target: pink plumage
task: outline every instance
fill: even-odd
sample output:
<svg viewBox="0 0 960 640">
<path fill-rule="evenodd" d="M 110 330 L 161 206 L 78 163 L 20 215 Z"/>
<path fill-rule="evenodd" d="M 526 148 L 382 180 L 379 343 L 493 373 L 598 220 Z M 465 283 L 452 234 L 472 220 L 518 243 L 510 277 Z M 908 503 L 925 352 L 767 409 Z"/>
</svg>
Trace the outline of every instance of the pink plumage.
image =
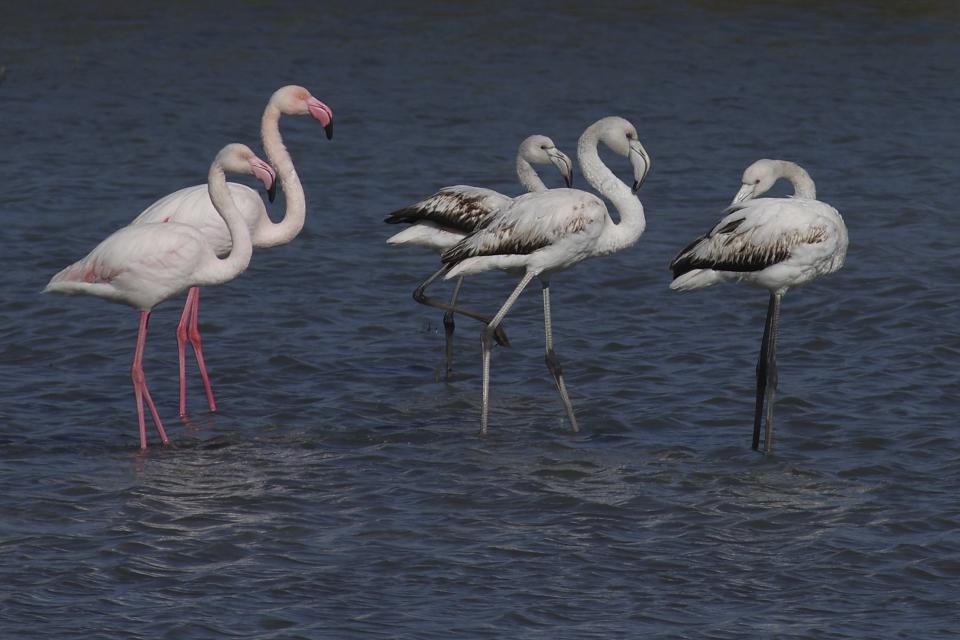
<svg viewBox="0 0 960 640">
<path fill-rule="evenodd" d="M 283 219 L 277 223 L 272 222 L 260 194 L 243 184 L 228 183 L 230 194 L 250 232 L 253 246 L 259 249 L 286 244 L 296 237 L 304 225 L 306 210 L 305 195 L 291 158 L 283 143 L 279 128 L 280 115 L 311 116 L 324 127 L 328 140 L 332 135 L 332 110 L 302 86 L 288 85 L 276 90 L 266 105 L 261 122 L 261 137 L 267 158 L 275 168 L 284 193 L 286 209 Z M 138 225 L 162 222 L 176 222 L 186 224 L 198 229 L 217 255 L 225 255 L 231 248 L 231 238 L 226 226 L 212 204 L 205 184 L 178 190 L 158 200 L 136 217 L 130 225 Z M 199 325 L 199 287 L 190 288 L 177 331 L 180 391 L 180 416 L 186 415 L 186 400 L 185 345 L 188 340 L 192 345 L 206 394 L 210 411 L 216 411 L 216 405 L 203 354 Z"/>
<path fill-rule="evenodd" d="M 231 237 L 231 249 L 226 257 L 221 259 L 207 242 L 202 232 L 191 226 L 175 222 L 150 223 L 125 227 L 110 235 L 85 257 L 62 270 L 51 279 L 44 291 L 73 295 L 89 295 L 132 306 L 140 311 L 140 323 L 133 365 L 131 371 L 137 404 L 141 449 L 147 446 L 144 410 L 144 400 L 150 410 L 161 439 L 166 445 L 169 441 L 149 392 L 142 366 L 149 315 L 154 306 L 190 287 L 220 284 L 233 279 L 245 270 L 253 253 L 249 232 L 230 196 L 225 177 L 225 171 L 256 176 L 269 190 L 277 177 L 274 170 L 244 145 L 232 144 L 222 148 L 211 166 L 208 178 L 209 195 L 218 214 L 223 217 Z"/>
</svg>

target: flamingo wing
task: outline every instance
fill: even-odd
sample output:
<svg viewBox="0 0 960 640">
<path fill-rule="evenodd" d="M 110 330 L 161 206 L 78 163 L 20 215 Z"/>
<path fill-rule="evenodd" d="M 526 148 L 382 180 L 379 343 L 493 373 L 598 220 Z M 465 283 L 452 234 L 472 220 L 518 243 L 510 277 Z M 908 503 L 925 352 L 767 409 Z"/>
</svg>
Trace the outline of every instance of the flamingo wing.
<svg viewBox="0 0 960 640">
<path fill-rule="evenodd" d="M 494 213 L 507 207 L 512 202 L 511 198 L 490 189 L 461 185 L 444 188 L 431 196 L 415 204 L 393 212 L 384 221 L 391 224 L 404 223 L 412 224 L 421 223 L 431 223 L 442 229 L 466 233 L 470 233 L 486 220 Z"/>
<path fill-rule="evenodd" d="M 515 199 L 509 208 L 491 217 L 474 232 L 466 237 L 442 255 L 443 263 L 456 263 L 471 257 L 497 255 L 515 255 L 530 254 L 543 248 L 576 238 L 594 238 L 600 233 L 607 208 L 600 199 L 586 192 L 570 189 L 554 189 L 547 191 L 526 194 Z"/>
<path fill-rule="evenodd" d="M 835 212 L 829 205 L 813 200 L 773 198 L 761 198 L 727 208 L 724 216 L 709 232 L 692 242 L 673 259 L 670 266 L 674 279 L 695 269 L 711 269 L 719 271 L 740 272 L 759 271 L 787 260 L 800 247 L 824 242 L 830 229 L 820 210 L 825 207 Z"/>
</svg>

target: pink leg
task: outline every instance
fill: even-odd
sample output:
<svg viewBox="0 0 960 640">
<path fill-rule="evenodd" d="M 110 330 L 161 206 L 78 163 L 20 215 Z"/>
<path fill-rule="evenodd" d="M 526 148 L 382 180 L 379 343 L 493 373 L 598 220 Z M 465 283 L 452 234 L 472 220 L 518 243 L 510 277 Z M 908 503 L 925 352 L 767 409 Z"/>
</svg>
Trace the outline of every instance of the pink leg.
<svg viewBox="0 0 960 640">
<path fill-rule="evenodd" d="M 144 409 L 143 405 L 144 399 L 150 411 L 163 444 L 169 444 L 169 440 L 165 432 L 157 410 L 147 387 L 143 366 L 143 358 L 149 317 L 150 313 L 141 310 L 138 335 L 133 364 L 131 371 L 137 405 L 141 450 L 146 449 L 147 444 Z"/>
<path fill-rule="evenodd" d="M 177 330 L 180 385 L 180 416 L 184 418 L 187 414 L 186 407 L 186 366 L 185 345 L 188 340 L 192 345 L 198 365 L 211 412 L 217 409 L 203 355 L 201 339 L 198 323 L 199 311 L 199 288 L 193 286 L 189 291 Z"/>
<path fill-rule="evenodd" d="M 210 411 L 215 412 L 216 406 L 202 350 L 201 337 L 199 329 L 199 315 L 200 293 L 199 288 L 192 288 L 196 293 L 191 311 L 191 316 L 188 334 L 189 339 L 193 347 L 198 366 L 207 398 Z"/>
<path fill-rule="evenodd" d="M 186 362 L 185 349 L 187 338 L 188 328 L 188 324 L 191 317 L 191 312 L 193 301 L 197 288 L 190 288 L 188 294 L 176 333 L 178 347 L 180 403 L 179 407 L 180 417 L 186 415 Z"/>
</svg>

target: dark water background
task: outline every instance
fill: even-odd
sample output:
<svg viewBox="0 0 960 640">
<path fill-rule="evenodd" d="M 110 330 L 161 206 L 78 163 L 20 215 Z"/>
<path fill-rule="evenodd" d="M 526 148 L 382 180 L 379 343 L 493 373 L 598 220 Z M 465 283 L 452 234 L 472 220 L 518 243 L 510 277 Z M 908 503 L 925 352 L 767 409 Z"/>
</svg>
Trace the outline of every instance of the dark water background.
<svg viewBox="0 0 960 640">
<path fill-rule="evenodd" d="M 361 2 L 171 2 L 143 11 L 119 2 L 4 3 L 0 16 L 0 270 L 0 637 L 27 638 L 956 638 L 960 632 L 960 508 L 958 233 L 960 12 L 953 2 L 544 2 L 532 4 Z M 514 346 L 494 352 L 491 434 L 479 438 L 479 325 L 462 319 L 457 330 L 457 374 L 450 384 L 434 381 L 444 342 L 439 312 L 413 304 L 409 292 L 437 264 L 432 253 L 386 246 L 382 216 L 447 184 L 466 183 L 517 193 L 512 164 L 516 146 L 528 133 L 546 133 L 571 155 L 586 125 L 611 113 L 633 120 L 655 164 L 642 192 L 649 228 L 630 251 L 581 264 L 553 280 L 555 336 L 583 431 L 570 434 L 543 360 L 541 308 L 534 286 L 505 321 Z M 205 292 L 201 327 L 221 412 L 206 413 L 197 377 L 191 378 L 191 420 L 176 419 L 175 301 L 155 311 L 147 352 L 147 375 L 174 444 L 138 453 L 130 373 L 136 312 L 95 299 L 39 295 L 47 279 L 167 191 L 203 181 L 212 155 L 228 141 L 258 145 L 259 114 L 274 88 L 301 83 L 335 110 L 334 141 L 307 119 L 284 119 L 282 129 L 306 188 L 310 217 L 295 243 L 258 254 L 240 280 Z M 821 198 L 842 211 L 851 235 L 845 269 L 787 296 L 783 308 L 776 454 L 766 458 L 749 451 L 754 367 L 766 304 L 766 292 L 729 285 L 681 296 L 668 290 L 670 257 L 713 222 L 738 188 L 741 170 L 760 156 L 795 159 L 813 174 Z M 470 280 L 463 301 L 492 312 L 514 286 L 508 275 L 488 274 Z"/>
</svg>

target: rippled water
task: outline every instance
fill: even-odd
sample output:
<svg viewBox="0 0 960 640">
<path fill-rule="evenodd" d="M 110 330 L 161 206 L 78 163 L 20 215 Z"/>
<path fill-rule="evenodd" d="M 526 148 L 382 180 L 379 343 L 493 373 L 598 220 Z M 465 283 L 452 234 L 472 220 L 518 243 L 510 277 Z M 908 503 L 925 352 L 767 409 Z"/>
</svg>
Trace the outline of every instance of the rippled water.
<svg viewBox="0 0 960 640">
<path fill-rule="evenodd" d="M 5 7 L 0 22 L 0 119 L 3 300 L 0 317 L 0 636 L 52 638 L 956 638 L 960 569 L 960 446 L 956 437 L 960 352 L 956 191 L 960 162 L 957 123 L 960 17 L 953 3 L 777 3 L 752 8 L 741 2 L 670 3 L 542 3 L 498 12 L 486 4 L 370 3 L 174 3 L 144 14 L 109 2 Z M 636 247 L 583 264 L 553 279 L 555 338 L 583 431 L 571 435 L 543 361 L 541 309 L 535 286 L 506 318 L 513 348 L 494 351 L 491 434 L 479 438 L 479 325 L 458 323 L 456 378 L 437 383 L 444 341 L 439 312 L 413 304 L 410 291 L 437 263 L 430 253 L 385 246 L 384 215 L 447 184 L 478 184 L 516 194 L 512 157 L 521 138 L 546 133 L 571 155 L 584 126 L 610 113 L 632 119 L 655 164 L 642 192 L 649 227 Z M 213 153 L 229 140 L 256 144 L 259 114 L 275 87 L 301 83 L 335 110 L 336 134 L 328 143 L 315 123 L 287 118 L 281 126 L 306 188 L 310 212 L 303 234 L 288 246 L 258 253 L 244 277 L 205 293 L 201 325 L 221 412 L 206 413 L 198 379 L 192 378 L 190 420 L 176 418 L 175 301 L 158 307 L 151 324 L 146 371 L 174 444 L 139 453 L 129 376 L 137 314 L 99 300 L 38 295 L 47 279 L 162 194 L 203 180 Z M 766 304 L 766 292 L 730 285 L 681 296 L 667 290 L 671 255 L 714 222 L 738 187 L 741 170 L 759 157 L 793 158 L 813 174 L 820 196 L 843 212 L 852 242 L 844 270 L 788 295 L 783 307 L 776 455 L 764 457 L 749 451 L 754 367 Z M 493 311 L 514 285 L 508 276 L 490 274 L 468 281 L 463 302 Z"/>
</svg>

